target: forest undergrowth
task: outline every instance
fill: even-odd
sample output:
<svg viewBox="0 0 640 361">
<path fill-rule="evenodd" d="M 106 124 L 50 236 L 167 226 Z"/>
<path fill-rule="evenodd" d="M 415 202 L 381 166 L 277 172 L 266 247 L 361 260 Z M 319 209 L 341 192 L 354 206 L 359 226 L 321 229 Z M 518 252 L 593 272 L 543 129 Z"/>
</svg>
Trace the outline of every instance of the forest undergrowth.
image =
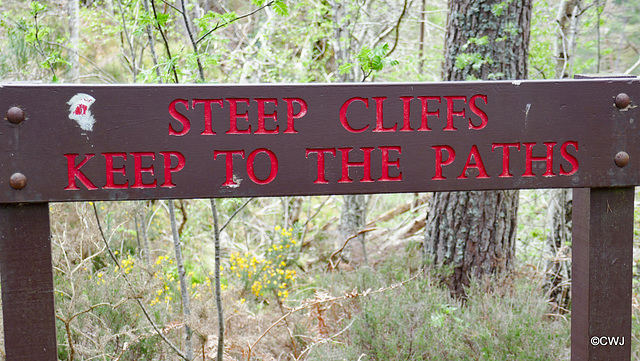
<svg viewBox="0 0 640 361">
<path fill-rule="evenodd" d="M 271 198 L 218 200 L 223 221 L 231 220 L 222 232 L 222 298 L 225 328 L 224 360 L 502 360 L 511 359 L 536 360 L 569 359 L 571 314 L 552 313 L 544 294 L 544 268 L 549 256 L 544 251 L 544 209 L 546 190 L 522 192 L 518 243 L 518 265 L 514 272 L 471 283 L 464 302 L 451 298 L 448 291 L 437 282 L 439 269 L 421 269 L 421 246 L 427 195 L 370 195 L 366 247 L 369 254 L 369 265 L 359 257 L 361 244 L 338 239 L 336 220 L 341 201 L 340 197 Z M 217 352 L 217 316 L 213 285 L 213 239 L 211 212 L 206 200 L 176 201 L 191 307 L 190 317 L 183 316 L 176 263 L 173 252 L 167 201 L 61 203 L 51 204 L 51 215 L 58 349 L 60 360 L 175 360 L 177 356 L 144 315 L 146 311 L 161 334 L 178 348 L 184 349 L 183 327 L 188 324 L 193 332 L 194 360 L 214 360 Z M 633 298 L 633 351 L 635 360 L 640 353 L 639 297 L 636 286 Z M 292 214 L 291 205 L 300 203 L 300 214 Z M 109 249 L 119 261 L 118 267 L 108 255 Z"/>
</svg>

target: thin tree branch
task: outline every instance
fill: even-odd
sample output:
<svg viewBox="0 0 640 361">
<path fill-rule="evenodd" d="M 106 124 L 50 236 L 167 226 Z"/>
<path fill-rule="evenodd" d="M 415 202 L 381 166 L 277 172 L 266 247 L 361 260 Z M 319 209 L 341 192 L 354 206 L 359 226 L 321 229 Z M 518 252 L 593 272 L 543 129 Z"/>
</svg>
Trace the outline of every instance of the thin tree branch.
<svg viewBox="0 0 640 361">
<path fill-rule="evenodd" d="M 165 0 L 161 0 L 164 4 L 170 7 L 174 10 L 181 14 L 183 14 L 183 11 L 172 4 Z M 166 11 L 166 8 L 165 9 Z"/>
<path fill-rule="evenodd" d="M 220 229 L 220 232 L 222 232 L 236 215 L 256 197 L 251 197 L 234 212 Z"/>
<path fill-rule="evenodd" d="M 185 354 L 166 337 L 152 319 L 148 311 L 138 296 L 134 296 L 134 298 L 143 312 L 146 318 L 156 332 L 169 347 L 184 360 L 191 361 Z M 91 202 L 100 234 L 102 239 L 111 258 L 118 268 L 122 269 L 119 262 L 115 256 L 108 243 L 103 231 L 97 209 L 96 202 Z M 121 273 L 131 291 L 135 294 L 135 290 L 126 273 Z"/>
<path fill-rule="evenodd" d="M 210 201 L 214 224 L 214 237 L 215 257 L 214 261 L 215 273 L 215 290 L 216 304 L 218 316 L 218 337 L 217 356 L 216 360 L 223 360 L 224 344 L 224 319 L 221 296 L 220 271 L 220 233 L 218 215 L 216 204 L 216 200 L 212 198 Z M 235 213 L 228 219 L 231 220 L 235 214 L 254 198 L 251 198 Z"/>
<path fill-rule="evenodd" d="M 54 78 L 58 77 L 57 76 L 53 67 L 53 66 L 42 49 L 41 41 L 38 36 L 39 32 L 38 25 L 38 21 L 37 17 L 39 13 L 37 12 L 36 11 L 33 17 L 34 18 L 35 34 L 35 44 L 34 46 L 35 48 L 45 60 L 49 68 L 52 73 Z"/>
<path fill-rule="evenodd" d="M 131 54 L 131 58 L 132 58 L 130 63 L 132 72 L 132 79 L 135 84 L 136 80 L 137 72 L 136 57 L 133 42 L 129 35 L 129 32 L 126 24 L 125 13 L 123 10 L 122 5 L 119 0 L 114 1 L 117 3 L 121 14 L 122 28 L 123 29 L 127 44 L 129 46 Z M 126 57 L 123 50 L 123 56 L 124 54 L 126 59 Z"/>
<path fill-rule="evenodd" d="M 185 0 L 181 0 L 182 14 L 183 18 L 189 39 L 192 45 L 194 53 L 196 57 L 196 60 L 200 79 L 203 83 L 205 81 L 204 72 L 200 57 L 198 50 L 197 44 L 194 38 L 190 24 L 190 20 L 186 10 Z"/>
<path fill-rule="evenodd" d="M 149 43 L 150 51 L 152 55 L 152 58 L 156 74 L 160 83 L 162 83 L 160 71 L 158 65 L 158 59 L 157 54 L 155 48 L 155 41 L 153 37 L 152 29 L 150 24 L 146 25 L 146 30 Z M 146 13 L 150 13 L 148 0 L 142 0 L 144 9 Z"/>
<path fill-rule="evenodd" d="M 97 70 L 104 75 L 109 78 L 108 80 L 112 83 L 116 83 L 117 81 L 113 76 L 106 72 L 100 67 L 92 61 L 78 52 L 73 49 L 72 49 L 67 46 L 55 42 L 47 41 L 41 41 L 49 45 L 57 46 L 62 48 L 69 52 L 74 54 L 81 58 L 88 63 Z"/>
<path fill-rule="evenodd" d="M 394 52 L 398 44 L 399 40 L 399 32 L 401 23 L 406 13 L 407 8 L 408 4 L 408 0 L 404 1 L 403 9 L 399 17 L 398 18 L 395 28 L 396 32 L 396 34 L 393 47 L 392 48 L 386 55 L 388 56 Z"/>
<path fill-rule="evenodd" d="M 421 269 L 414 275 L 406 280 L 386 287 L 382 287 L 377 290 L 373 291 L 370 289 L 360 293 L 355 290 L 349 293 L 345 292 L 343 296 L 335 297 L 329 296 L 327 295 L 323 297 L 316 294 L 316 298 L 313 300 L 305 302 L 300 306 L 292 309 L 281 317 L 267 328 L 249 347 L 247 355 L 247 361 L 250 361 L 252 350 L 261 339 L 273 328 L 292 314 L 317 305 L 325 303 L 368 296 L 394 289 L 402 286 L 414 280 L 421 275 L 422 271 Z"/>
<path fill-rule="evenodd" d="M 335 268 L 339 263 L 339 261 L 334 264 L 332 259 L 337 254 L 342 252 L 349 242 L 349 241 L 358 237 L 362 234 L 364 234 L 375 230 L 378 229 L 374 227 L 372 228 L 362 229 L 351 236 L 347 238 L 342 247 L 333 253 L 329 258 L 329 265 L 330 269 L 335 269 Z"/>
<path fill-rule="evenodd" d="M 180 238 L 178 231 L 177 222 L 175 214 L 175 205 L 173 200 L 169 200 L 168 205 L 170 218 L 170 222 L 174 246 L 174 250 L 176 259 L 176 264 L 178 273 L 184 318 L 185 330 L 185 341 L 186 355 L 189 359 L 193 359 L 192 334 L 191 328 L 187 323 L 190 316 L 190 306 L 186 278 L 186 273 L 183 260 L 181 248 L 182 248 Z"/>
<path fill-rule="evenodd" d="M 273 0 L 264 5 L 246 14 L 237 17 L 233 19 L 222 24 L 216 24 L 216 26 L 200 37 L 194 44 L 198 44 L 212 33 L 220 28 L 224 27 L 233 23 L 238 20 L 248 17 L 269 6 L 273 4 L 275 0 Z"/>
<path fill-rule="evenodd" d="M 151 5 L 153 10 L 154 18 L 156 26 L 160 33 L 162 37 L 166 53 L 169 59 L 170 65 L 171 70 L 174 76 L 174 81 L 176 84 L 179 83 L 177 72 L 174 64 L 169 45 L 166 35 L 163 30 L 157 19 L 158 19 L 157 12 L 155 5 L 155 1 L 151 0 Z"/>
<path fill-rule="evenodd" d="M 638 61 L 632 66 L 628 69 L 626 70 L 624 74 L 627 75 L 631 73 L 633 71 L 639 66 L 640 66 L 640 59 L 638 59 Z"/>
</svg>

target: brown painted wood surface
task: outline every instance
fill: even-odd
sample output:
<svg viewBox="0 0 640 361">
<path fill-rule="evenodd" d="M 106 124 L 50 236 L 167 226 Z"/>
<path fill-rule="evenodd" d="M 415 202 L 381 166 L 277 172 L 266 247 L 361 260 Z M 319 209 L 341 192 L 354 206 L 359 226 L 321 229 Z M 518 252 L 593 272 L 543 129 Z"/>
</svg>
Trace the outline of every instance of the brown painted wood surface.
<svg viewBox="0 0 640 361">
<path fill-rule="evenodd" d="M 2 291 L 2 303 L 6 360 L 11 361 L 38 361 L 57 360 L 56 339 L 51 251 L 48 204 L 44 203 L 14 205 L 0 204 L 0 268 Z"/>
<path fill-rule="evenodd" d="M 634 161 L 640 158 L 638 139 L 640 81 L 636 79 L 586 79 L 550 81 L 349 84 L 144 86 L 72 85 L 4 85 L 0 90 L 0 110 L 20 105 L 28 117 L 21 125 L 3 121 L 0 128 L 0 202 L 28 202 L 98 200 L 339 194 L 567 187 L 608 187 L 640 184 L 640 166 Z M 269 149 L 278 159 L 278 173 L 273 181 L 262 185 L 250 181 L 245 163 L 249 154 L 257 149 Z M 453 116 L 454 131 L 446 131 L 447 96 L 462 96 L 469 100 L 475 94 L 487 95 L 487 104 L 478 99 L 474 103 L 487 114 L 488 124 L 481 130 L 469 129 L 469 118 L 478 125 L 480 120 L 462 100 L 454 101 L 453 111 L 466 110 L 465 118 Z M 83 131 L 69 116 L 69 100 L 80 92 L 96 98 L 90 109 L 96 120 L 92 131 Z M 80 169 L 99 189 L 89 190 L 78 181 L 79 190 L 65 190 L 68 184 L 67 159 L 63 154 L 77 154 L 76 165 L 88 154 L 96 154 Z M 364 148 L 371 147 L 371 182 L 363 182 L 363 167 L 354 166 L 348 171 L 353 182 L 340 182 L 342 169 L 340 148 L 355 148 L 349 154 L 349 162 L 363 162 Z M 131 189 L 134 180 L 132 152 L 153 152 L 156 158 L 143 157 L 143 167 L 155 166 L 155 174 L 143 173 L 143 182 L 158 181 L 155 188 Z M 173 175 L 174 188 L 164 187 L 162 151 L 180 151 L 186 158 L 185 168 Z M 532 156 L 540 158 L 546 155 L 545 142 L 556 142 L 553 152 L 553 176 L 545 176 L 545 161 L 533 161 L 533 176 L 525 177 L 525 143 L 535 143 Z M 404 127 L 404 105 L 400 97 L 414 97 L 410 104 L 410 127 L 416 131 L 375 132 L 377 105 L 374 98 L 388 97 L 381 104 L 384 129 Z M 307 115 L 295 121 L 296 134 L 284 133 L 288 108 L 285 98 L 302 98 L 308 105 Z M 125 174 L 113 173 L 117 184 L 128 182 L 129 189 L 104 189 L 106 158 L 103 153 L 125 153 L 128 158 L 114 157 L 114 168 L 125 167 Z M 448 145 L 457 152 L 455 163 L 443 167 L 443 180 L 434 180 L 436 151 L 433 146 Z M 265 113 L 278 112 L 278 121 L 265 119 L 266 130 L 280 128 L 278 134 L 254 134 L 258 127 L 258 106 L 256 98 L 278 99 L 278 104 L 266 103 Z M 224 186 L 226 174 L 226 156 L 213 157 L 215 151 L 244 150 L 246 159 L 234 156 L 234 177 L 239 180 L 237 187 Z M 169 114 L 169 106 L 175 99 L 184 99 L 189 107 L 179 104 L 176 109 L 191 121 L 191 130 L 184 136 L 169 135 L 169 125 L 180 131 L 182 125 Z M 230 98 L 248 99 L 248 103 L 238 103 L 237 114 L 248 113 L 248 121 L 238 117 L 238 129 L 252 128 L 253 134 L 229 134 Z M 388 166 L 390 177 L 402 175 L 402 181 L 382 181 L 381 148 L 401 146 L 401 154 L 390 150 L 390 162 L 399 159 L 398 166 Z M 440 96 L 440 102 L 429 101 L 429 112 L 439 111 L 441 117 L 429 116 L 430 131 L 417 131 L 421 123 L 421 103 L 416 97 Z M 335 148 L 336 155 L 326 154 L 326 184 L 313 183 L 318 179 L 317 153 L 306 154 L 306 149 Z M 222 99 L 223 107 L 211 103 L 214 135 L 204 135 L 204 104 L 194 104 L 194 99 Z M 459 179 L 468 157 L 471 164 L 478 161 L 468 155 L 476 145 L 489 178 L 478 178 L 479 171 L 472 166 L 467 172 L 468 179 Z M 347 109 L 348 122 L 354 129 L 369 128 L 359 133 L 348 132 L 340 122 L 340 107 L 354 96 L 368 99 L 368 108 L 358 100 Z M 503 149 L 491 147 L 495 143 L 519 143 L 522 149 L 511 148 L 510 169 L 514 177 L 503 177 Z M 571 172 L 572 166 L 561 153 L 561 145 L 567 142 L 577 142 L 579 149 L 568 146 L 568 153 L 576 157 L 580 167 L 574 175 L 559 175 L 561 168 Z M 266 180 L 270 170 L 266 153 L 255 156 L 255 175 Z M 18 171 L 27 177 L 27 187 L 17 192 L 9 186 L 9 178 Z M 614 98 L 620 93 L 628 93 L 632 105 L 623 111 L 614 106 Z M 613 163 L 614 156 L 623 149 L 632 161 L 621 169 Z"/>
<path fill-rule="evenodd" d="M 633 247 L 633 223 L 634 187 L 608 189 L 574 189 L 573 201 L 572 282 L 571 352 L 573 360 L 631 360 L 631 311 Z M 625 345 L 612 345 L 615 339 Z"/>
</svg>

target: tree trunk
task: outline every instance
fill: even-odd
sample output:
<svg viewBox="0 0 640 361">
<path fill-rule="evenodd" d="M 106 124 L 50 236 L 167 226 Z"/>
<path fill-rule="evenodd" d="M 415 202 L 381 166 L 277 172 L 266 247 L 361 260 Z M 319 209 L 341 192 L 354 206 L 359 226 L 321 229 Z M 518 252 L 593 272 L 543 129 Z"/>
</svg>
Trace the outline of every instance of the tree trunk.
<svg viewBox="0 0 640 361">
<path fill-rule="evenodd" d="M 464 295 L 464 286 L 468 286 L 471 278 L 508 270 L 511 268 L 515 253 L 515 240 L 518 199 L 516 191 L 474 191 L 472 192 L 446 192 L 437 194 L 433 200 L 427 216 L 427 252 L 437 264 L 453 265 L 452 274 L 445 281 L 454 295 Z"/>
<path fill-rule="evenodd" d="M 450 267 L 451 272 L 443 275 L 443 280 L 450 288 L 452 295 L 465 298 L 464 287 L 469 285 L 469 279 L 511 269 L 515 255 L 516 218 L 519 195 L 517 191 L 490 191 L 486 192 L 456 192 L 435 194 L 427 214 L 424 249 L 425 257 L 431 258 L 436 265 Z M 450 0 L 445 43 L 445 59 L 443 69 L 443 78 L 448 81 L 475 80 L 526 79 L 527 67 L 531 12 L 531 1 L 469 0 L 462 1 Z"/>
<path fill-rule="evenodd" d="M 78 82 L 80 71 L 79 57 L 80 45 L 80 38 L 79 34 L 80 26 L 80 0 L 71 0 L 68 5 L 69 6 L 70 41 L 70 69 L 69 78 L 71 82 Z"/>
<path fill-rule="evenodd" d="M 556 57 L 556 78 L 565 78 L 569 77 L 571 73 L 570 60 L 575 40 L 573 28 L 576 21 L 579 4 L 579 0 L 564 0 L 559 4 L 556 20 L 558 24 L 558 35 L 557 35 L 555 51 Z"/>
<path fill-rule="evenodd" d="M 548 206 L 547 219 L 547 230 L 546 241 L 548 262 L 547 263 L 545 288 L 547 293 L 547 297 L 552 306 L 551 312 L 562 314 L 568 312 L 570 303 L 571 277 L 571 258 L 572 210 L 572 191 L 569 189 L 555 189 L 551 191 L 551 195 Z"/>
<path fill-rule="evenodd" d="M 562 314 L 567 312 L 570 304 L 571 276 L 571 264 L 570 260 L 571 248 L 572 189 L 555 189 L 550 191 L 550 197 L 547 214 L 546 255 L 548 259 L 546 270 L 546 281 L 544 285 L 548 299 L 552 306 L 552 311 Z M 559 5 L 556 20 L 558 27 L 555 52 L 556 56 L 556 78 L 566 78 L 571 76 L 572 72 L 571 64 L 575 45 L 575 35 L 577 31 L 580 4 L 580 0 L 562 0 Z"/>
<path fill-rule="evenodd" d="M 358 14 L 350 13 L 351 0 L 341 0 L 333 3 L 333 12 L 334 34 L 333 45 L 335 54 L 336 66 L 335 72 L 341 82 L 353 82 L 357 79 L 356 72 L 359 68 L 355 67 L 346 73 L 340 73 L 338 69 L 340 65 L 354 61 L 353 36 L 353 21 L 358 18 Z M 343 205 L 339 230 L 340 238 L 337 243 L 338 246 L 351 236 L 355 234 L 365 226 L 366 222 L 366 195 L 345 195 L 343 198 Z M 342 253 L 343 257 L 350 261 L 357 263 L 363 262 L 368 263 L 366 254 L 365 239 L 365 234 L 360 234 L 356 239 L 360 242 L 361 248 L 354 250 L 354 246 L 348 245 Z"/>
<path fill-rule="evenodd" d="M 341 216 L 340 232 L 341 236 L 340 242 L 344 242 L 345 240 L 354 235 L 359 231 L 365 228 L 366 222 L 366 195 L 346 195 L 343 197 L 344 201 Z M 365 234 L 361 233 L 354 239 L 360 242 L 359 248 L 354 245 L 349 245 L 343 250 L 342 255 L 346 260 L 355 264 L 363 263 L 368 266 L 368 260 L 365 242 L 366 242 Z"/>
<path fill-rule="evenodd" d="M 183 261 L 182 252 L 182 246 L 178 232 L 178 230 L 175 212 L 174 200 L 168 200 L 168 206 L 170 214 L 170 219 L 176 262 L 180 284 L 180 288 L 184 319 L 185 347 L 185 352 L 184 352 L 189 360 L 193 360 L 192 333 L 191 327 L 189 326 L 190 318 L 190 302 L 188 292 L 186 277 L 186 273 Z"/>
</svg>

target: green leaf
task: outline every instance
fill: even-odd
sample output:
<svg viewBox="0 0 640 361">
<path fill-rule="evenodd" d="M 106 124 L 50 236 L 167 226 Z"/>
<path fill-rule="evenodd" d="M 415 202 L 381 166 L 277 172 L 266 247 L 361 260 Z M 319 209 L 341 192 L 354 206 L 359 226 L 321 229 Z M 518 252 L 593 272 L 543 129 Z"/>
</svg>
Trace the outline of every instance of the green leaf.
<svg viewBox="0 0 640 361">
<path fill-rule="evenodd" d="M 283 16 L 288 16 L 289 12 L 289 10 L 287 5 L 283 0 L 279 0 L 274 2 L 273 6 L 274 10 L 278 15 Z"/>
<path fill-rule="evenodd" d="M 35 16 L 39 13 L 47 9 L 46 5 L 39 3 L 41 2 L 34 1 L 29 4 L 31 11 L 30 9 L 30 14 L 33 16 Z"/>
<path fill-rule="evenodd" d="M 346 63 L 339 66 L 339 73 L 342 74 L 348 73 L 353 67 L 356 64 L 350 63 Z"/>
<path fill-rule="evenodd" d="M 168 14 L 162 13 L 158 13 L 156 17 L 156 19 L 158 26 L 162 27 L 163 26 L 167 23 L 170 17 L 171 16 L 167 13 Z"/>
<path fill-rule="evenodd" d="M 375 55 L 371 60 L 370 64 L 370 68 L 374 70 L 379 71 L 383 69 L 384 65 L 383 59 L 381 56 L 377 55 Z"/>
</svg>

